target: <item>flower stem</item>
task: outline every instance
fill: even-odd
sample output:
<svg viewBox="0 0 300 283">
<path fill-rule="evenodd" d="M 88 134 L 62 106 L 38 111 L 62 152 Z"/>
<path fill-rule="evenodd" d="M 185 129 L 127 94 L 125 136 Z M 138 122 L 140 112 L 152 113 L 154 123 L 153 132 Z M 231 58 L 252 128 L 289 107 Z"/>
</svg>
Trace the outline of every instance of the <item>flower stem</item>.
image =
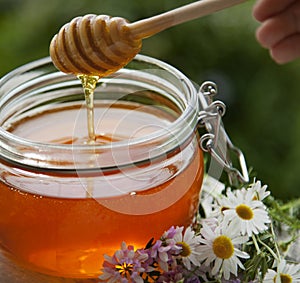
<svg viewBox="0 0 300 283">
<path fill-rule="evenodd" d="M 274 258 L 274 259 L 278 260 L 280 259 L 280 255 L 276 255 L 276 253 L 274 253 L 274 251 L 266 244 L 262 241 L 261 241 L 259 237 L 257 239 L 259 243 L 265 247 L 270 252 Z M 277 246 L 276 243 L 275 246 Z"/>
<path fill-rule="evenodd" d="M 256 238 L 254 234 L 252 234 L 252 239 L 255 247 L 257 251 L 257 254 L 260 254 L 261 252 L 261 251 L 257 242 Z"/>
<path fill-rule="evenodd" d="M 278 246 L 278 244 L 276 240 L 276 237 L 273 224 L 272 221 L 270 225 L 271 231 L 271 232 L 274 243 L 277 255 L 278 261 L 281 257 L 280 252 Z"/>
</svg>

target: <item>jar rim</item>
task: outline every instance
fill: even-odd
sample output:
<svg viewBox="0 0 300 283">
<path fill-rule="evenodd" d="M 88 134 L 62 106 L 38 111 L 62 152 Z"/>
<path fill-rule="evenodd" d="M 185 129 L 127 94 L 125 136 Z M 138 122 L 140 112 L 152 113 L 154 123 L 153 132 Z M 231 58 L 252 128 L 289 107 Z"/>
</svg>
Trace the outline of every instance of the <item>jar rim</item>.
<svg viewBox="0 0 300 283">
<path fill-rule="evenodd" d="M 197 123 L 198 112 L 199 110 L 198 95 L 193 83 L 180 71 L 174 67 L 158 59 L 139 54 L 132 60 L 154 65 L 168 72 L 178 79 L 188 95 L 185 102 L 185 108 L 175 120 L 171 122 L 167 129 L 163 128 L 156 131 L 148 135 L 131 139 L 130 140 L 118 141 L 107 144 L 93 144 L 92 147 L 95 150 L 120 149 L 124 147 L 128 147 L 128 143 L 132 146 L 137 146 L 143 144 L 145 141 L 150 142 L 154 140 L 159 140 L 166 139 L 167 136 L 176 136 L 179 134 L 185 136 L 186 141 L 194 130 Z M 37 149 L 46 147 L 50 150 L 57 150 L 61 151 L 68 150 L 86 152 L 90 151 L 89 145 L 83 144 L 58 144 L 35 141 L 20 137 L 8 131 L 1 126 L 0 127 L 0 147 L 10 151 L 11 149 L 6 146 L 2 141 L 8 140 L 12 141 L 12 144 L 16 144 Z M 52 64 L 51 57 L 45 57 L 21 66 L 13 70 L 0 79 L 0 100 L 0 102 L 3 94 L 1 90 L 1 86 L 5 84 L 18 75 L 26 73 L 33 69 Z M 64 74 L 58 72 L 61 76 L 63 75 L 65 79 L 74 79 L 73 75 Z M 119 71 L 112 75 L 118 75 Z M 168 145 L 173 142 L 168 141 Z"/>
</svg>

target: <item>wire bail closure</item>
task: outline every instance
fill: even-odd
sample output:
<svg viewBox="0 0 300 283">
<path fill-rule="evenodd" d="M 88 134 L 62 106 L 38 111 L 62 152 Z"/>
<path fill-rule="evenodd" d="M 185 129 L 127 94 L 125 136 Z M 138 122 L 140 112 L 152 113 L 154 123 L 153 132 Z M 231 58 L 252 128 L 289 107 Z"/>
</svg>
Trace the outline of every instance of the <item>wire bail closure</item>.
<svg viewBox="0 0 300 283">
<path fill-rule="evenodd" d="M 198 114 L 198 126 L 206 128 L 207 133 L 201 136 L 200 141 L 200 145 L 203 151 L 210 153 L 211 157 L 224 169 L 228 176 L 230 184 L 233 185 L 245 184 L 249 182 L 249 174 L 245 158 L 241 150 L 232 143 L 223 126 L 222 119 L 226 111 L 226 105 L 222 102 L 218 100 L 213 101 L 213 97 L 217 94 L 217 86 L 214 82 L 207 81 L 200 86 L 198 94 L 201 111 Z M 233 156 L 237 161 L 238 169 L 233 164 Z"/>
</svg>

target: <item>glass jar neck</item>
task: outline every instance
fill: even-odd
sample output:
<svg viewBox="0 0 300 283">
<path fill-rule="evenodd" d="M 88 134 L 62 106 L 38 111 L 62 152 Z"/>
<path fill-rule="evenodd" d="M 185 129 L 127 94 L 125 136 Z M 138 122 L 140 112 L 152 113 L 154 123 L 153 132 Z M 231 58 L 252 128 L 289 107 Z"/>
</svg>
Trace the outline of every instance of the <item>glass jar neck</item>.
<svg viewBox="0 0 300 283">
<path fill-rule="evenodd" d="M 172 116 L 173 120 L 149 133 L 128 139 L 102 144 L 63 144 L 32 140 L 15 134 L 9 129 L 16 123 L 20 123 L 26 118 L 42 112 L 79 103 L 84 104 L 84 98 L 81 83 L 77 78 L 57 71 L 52 64 L 50 58 L 46 58 L 21 67 L 11 72 L 0 80 L 0 137 L 1 159 L 16 166 L 38 168 L 42 170 L 63 170 L 67 171 L 78 170 L 109 170 L 131 164 L 142 164 L 172 153 L 185 146 L 190 142 L 197 124 L 198 106 L 197 93 L 191 82 L 178 70 L 160 61 L 146 56 L 138 55 L 127 67 L 100 81 L 95 92 L 95 102 L 112 104 L 129 102 L 137 104 L 150 113 L 157 109 Z M 90 156 L 102 156 L 93 160 Z"/>
</svg>

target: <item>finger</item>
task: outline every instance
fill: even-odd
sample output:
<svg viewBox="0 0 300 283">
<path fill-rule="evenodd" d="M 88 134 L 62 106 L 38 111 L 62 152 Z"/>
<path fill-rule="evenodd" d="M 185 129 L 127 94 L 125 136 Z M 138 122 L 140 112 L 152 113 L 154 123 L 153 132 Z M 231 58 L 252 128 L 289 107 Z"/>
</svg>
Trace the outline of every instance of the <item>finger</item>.
<svg viewBox="0 0 300 283">
<path fill-rule="evenodd" d="M 253 15 L 257 20 L 261 22 L 266 20 L 267 18 L 275 16 L 277 14 L 282 12 L 298 0 L 258 0 L 254 6 L 253 9 Z"/>
<path fill-rule="evenodd" d="M 299 49 L 300 43 L 300 34 L 295 34 L 285 39 L 274 46 L 270 49 L 271 56 L 274 60 L 276 62 L 280 64 L 284 64 L 285 63 L 290 62 L 298 58 L 300 58 L 300 47 Z"/>
<path fill-rule="evenodd" d="M 298 17 L 294 16 L 287 12 L 284 12 L 274 17 L 270 18 L 263 23 L 256 31 L 256 37 L 259 42 L 262 46 L 266 48 L 270 48 L 287 37 L 300 32 L 300 14 Z"/>
</svg>

